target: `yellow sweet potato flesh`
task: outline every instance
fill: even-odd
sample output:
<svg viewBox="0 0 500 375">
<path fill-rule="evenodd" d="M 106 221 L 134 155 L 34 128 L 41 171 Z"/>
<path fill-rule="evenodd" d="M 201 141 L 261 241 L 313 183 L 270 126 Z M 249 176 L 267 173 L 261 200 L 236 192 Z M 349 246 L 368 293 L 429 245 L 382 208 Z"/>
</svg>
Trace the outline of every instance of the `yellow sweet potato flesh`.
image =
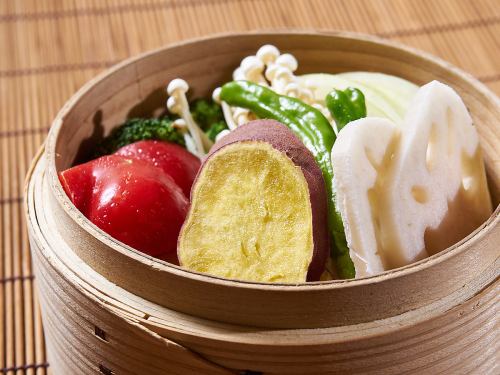
<svg viewBox="0 0 500 375">
<path fill-rule="evenodd" d="M 191 208 L 179 238 L 178 254 L 181 265 L 187 269 L 231 279 L 266 282 L 304 283 L 313 252 L 313 235 L 311 207 L 307 182 L 301 170 L 284 154 L 265 142 L 257 141 L 247 141 L 230 144 L 217 151 L 206 161 L 193 187 Z"/>
</svg>

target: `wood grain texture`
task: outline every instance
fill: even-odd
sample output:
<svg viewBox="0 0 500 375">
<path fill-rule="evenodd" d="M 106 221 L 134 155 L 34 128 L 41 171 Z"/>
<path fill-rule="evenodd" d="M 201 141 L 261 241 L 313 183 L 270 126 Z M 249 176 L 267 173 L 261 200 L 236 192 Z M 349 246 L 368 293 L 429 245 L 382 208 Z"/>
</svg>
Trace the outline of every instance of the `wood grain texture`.
<svg viewBox="0 0 500 375">
<path fill-rule="evenodd" d="M 47 366 L 37 296 L 34 291 L 27 237 L 22 211 L 23 180 L 30 160 L 45 137 L 49 124 L 63 103 L 82 85 L 100 71 L 129 56 L 179 40 L 219 32 L 295 27 L 326 30 L 352 30 L 380 35 L 428 51 L 449 61 L 481 79 L 498 95 L 500 91 L 500 8 L 497 0 L 425 0 L 416 2 L 411 0 L 226 0 L 143 0 L 106 0 L 102 1 L 78 0 L 6 0 L 0 2 L 0 49 L 9 52 L 0 54 L 0 171 L 2 178 L 0 185 L 0 281 L 0 301 L 0 368 L 6 374 L 45 374 Z"/>
<path fill-rule="evenodd" d="M 34 254 L 38 265 L 37 274 L 41 295 L 48 299 L 42 306 L 45 314 L 50 313 L 47 306 L 57 306 L 50 316 L 58 315 L 57 327 L 46 321 L 47 339 L 51 341 L 49 356 L 54 360 L 56 374 L 78 369 L 83 373 L 92 373 L 100 364 L 121 374 L 123 356 L 135 358 L 136 362 L 127 362 L 131 368 L 146 368 L 153 373 L 160 370 L 148 367 L 153 359 L 137 348 L 152 347 L 151 338 L 133 334 L 134 327 L 142 326 L 152 335 L 158 334 L 195 351 L 211 362 L 233 369 L 249 369 L 267 374 L 329 374 L 356 373 L 384 374 L 449 372 L 465 374 L 466 370 L 474 373 L 497 352 L 495 329 L 498 325 L 499 284 L 495 283 L 485 287 L 481 293 L 477 293 L 478 284 L 470 283 L 457 292 L 423 308 L 390 318 L 364 324 L 312 330 L 269 330 L 214 322 L 179 313 L 150 302 L 117 286 L 85 264 L 72 250 L 62 233 L 57 230 L 54 212 L 50 208 L 50 189 L 43 173 L 43 158 L 28 190 L 29 221 L 44 228 L 43 232 L 33 224 L 30 234 L 34 240 Z M 159 363 L 174 372 L 180 368 L 189 373 L 187 366 L 192 366 L 192 359 L 185 363 L 186 356 L 170 355 L 167 349 L 164 361 Z M 95 326 L 105 332 L 106 344 L 96 337 Z M 132 347 L 122 346 L 120 337 L 134 338 Z M 498 274 L 498 261 L 485 274 Z M 213 368 L 208 373 L 223 373 L 222 369 Z M 494 366 L 489 366 L 486 373 L 494 373 Z M 51 241 L 57 241 L 58 247 L 49 246 Z M 74 355 L 67 357 L 68 345 Z M 76 341 L 76 345 L 65 341 L 69 338 Z M 178 362 L 171 363 L 170 358 L 176 358 Z M 83 323 L 72 324 L 75 319 Z M 62 327 L 64 333 L 56 331 Z M 103 350 L 108 356 L 100 355 Z"/>
</svg>

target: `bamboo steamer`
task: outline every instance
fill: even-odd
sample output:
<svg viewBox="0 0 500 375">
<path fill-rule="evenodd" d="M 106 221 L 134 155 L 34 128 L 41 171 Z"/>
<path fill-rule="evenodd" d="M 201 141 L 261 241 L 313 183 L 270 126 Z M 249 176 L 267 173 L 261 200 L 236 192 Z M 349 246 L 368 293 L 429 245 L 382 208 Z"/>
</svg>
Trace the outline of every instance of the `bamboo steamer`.
<svg viewBox="0 0 500 375">
<path fill-rule="evenodd" d="M 292 33 L 288 32 L 217 36 L 183 43 L 151 52 L 120 64 L 87 84 L 64 106 L 54 121 L 43 152 L 38 156 L 28 177 L 26 212 L 47 340 L 48 355 L 55 374 L 77 373 L 229 373 L 244 370 L 289 374 L 364 372 L 386 374 L 408 372 L 433 373 L 440 371 L 493 373 L 498 359 L 497 329 L 500 226 L 499 222 L 500 172 L 499 144 L 500 100 L 479 82 L 443 61 L 414 50 L 375 38 L 348 33 Z M 480 135 L 495 211 L 489 220 L 464 240 L 438 254 L 410 266 L 359 280 L 322 282 L 296 285 L 277 285 L 232 281 L 190 272 L 144 255 L 109 237 L 85 219 L 72 205 L 58 182 L 57 172 L 68 167 L 79 158 L 84 147 L 130 115 L 151 114 L 163 107 L 166 99 L 163 88 L 173 78 L 182 77 L 190 83 L 193 97 L 210 95 L 212 88 L 230 79 L 231 73 L 243 57 L 252 54 L 264 43 L 274 44 L 299 58 L 300 73 L 357 70 L 379 71 L 400 76 L 421 85 L 435 78 L 454 87 L 468 106 Z"/>
</svg>

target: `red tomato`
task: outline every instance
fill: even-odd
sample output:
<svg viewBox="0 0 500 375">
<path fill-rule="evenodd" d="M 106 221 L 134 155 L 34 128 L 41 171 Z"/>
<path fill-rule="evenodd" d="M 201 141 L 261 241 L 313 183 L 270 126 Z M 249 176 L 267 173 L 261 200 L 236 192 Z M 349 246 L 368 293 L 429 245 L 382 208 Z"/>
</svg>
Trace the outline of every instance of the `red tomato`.
<svg viewBox="0 0 500 375">
<path fill-rule="evenodd" d="M 86 216 L 87 216 L 88 209 L 92 193 L 92 189 L 94 184 L 94 179 L 92 175 L 93 162 L 86 163 L 76 166 L 59 173 L 59 179 L 67 195 L 75 206 Z"/>
<path fill-rule="evenodd" d="M 130 159 L 120 156 L 112 155 L 102 157 L 87 163 L 76 166 L 60 173 L 60 180 L 66 192 L 77 208 L 97 226 L 112 236 L 136 249 L 153 256 L 175 259 L 176 248 L 178 235 L 187 213 L 189 202 L 180 188 L 169 175 L 145 161 Z"/>
<path fill-rule="evenodd" d="M 146 140 L 130 144 L 119 149 L 115 154 L 134 159 L 145 160 L 162 169 L 166 174 L 170 175 L 181 188 L 189 199 L 191 187 L 200 167 L 200 160 L 195 156 L 177 144 L 151 140 Z"/>
</svg>

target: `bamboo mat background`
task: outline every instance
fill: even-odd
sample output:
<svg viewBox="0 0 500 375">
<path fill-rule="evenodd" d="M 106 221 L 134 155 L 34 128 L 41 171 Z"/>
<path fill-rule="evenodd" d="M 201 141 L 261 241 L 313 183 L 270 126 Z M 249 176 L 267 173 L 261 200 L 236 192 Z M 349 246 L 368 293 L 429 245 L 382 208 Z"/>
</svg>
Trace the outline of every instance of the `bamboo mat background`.
<svg viewBox="0 0 500 375">
<path fill-rule="evenodd" d="M 167 0 L 163 1 L 75 0 L 2 0 L 0 4 L 0 177 L 0 316 L 0 371 L 4 374 L 45 374 L 50 371 L 46 360 L 42 329 L 30 258 L 28 240 L 22 213 L 23 180 L 31 159 L 43 141 L 51 121 L 60 107 L 79 87 L 102 70 L 127 57 L 178 40 L 220 32 L 278 28 L 331 29 L 351 30 L 374 34 L 419 48 L 441 57 L 469 72 L 489 86 L 496 94 L 500 94 L 500 0 L 371 0 Z"/>
</svg>

